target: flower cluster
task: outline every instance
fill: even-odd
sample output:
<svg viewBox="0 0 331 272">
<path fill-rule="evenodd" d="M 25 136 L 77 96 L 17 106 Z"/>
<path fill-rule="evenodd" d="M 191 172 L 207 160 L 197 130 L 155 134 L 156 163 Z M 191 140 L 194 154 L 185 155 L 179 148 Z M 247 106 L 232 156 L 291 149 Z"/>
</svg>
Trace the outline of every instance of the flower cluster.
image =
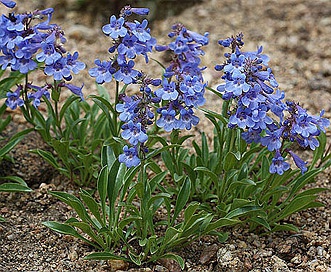
<svg viewBox="0 0 331 272">
<path fill-rule="evenodd" d="M 306 163 L 284 144 L 295 142 L 304 148 L 309 148 L 313 150 L 320 145 L 316 137 L 330 125 L 329 120 L 322 118 L 323 110 L 319 116 L 311 116 L 298 104 L 291 101 L 284 101 L 285 96 L 284 92 L 278 89 L 278 84 L 271 69 L 268 65 L 269 58 L 262 53 L 262 47 L 259 47 L 256 52 L 242 52 L 241 49 L 244 44 L 242 40 L 243 34 L 239 34 L 218 42 L 221 46 L 231 48 L 231 53 L 225 53 L 226 61 L 221 65 L 217 65 L 214 69 L 225 72 L 222 77 L 226 82 L 217 88 L 222 94 L 225 100 L 233 99 L 236 103 L 230 112 L 229 123 L 229 127 L 234 128 L 239 128 L 243 130 L 242 137 L 248 143 L 259 143 L 267 147 L 269 151 L 275 152 L 269 171 L 272 173 L 282 174 L 291 167 L 285 160 L 287 153 L 291 156 L 296 165 L 300 168 L 303 174 L 307 169 Z"/>
<path fill-rule="evenodd" d="M 147 126 L 153 124 L 154 114 L 151 109 L 156 108 L 157 116 L 156 125 L 168 132 L 177 129 L 191 129 L 192 125 L 198 124 L 199 118 L 194 115 L 193 108 L 203 105 L 205 101 L 204 94 L 206 84 L 203 81 L 201 71 L 204 69 L 199 67 L 200 61 L 200 56 L 204 54 L 200 47 L 208 43 L 207 33 L 203 36 L 188 30 L 181 23 L 173 26 L 172 31 L 168 37 L 176 37 L 175 41 L 166 46 L 156 45 L 158 51 L 170 50 L 173 54 L 173 58 L 170 64 L 166 69 L 162 80 L 156 79 L 143 78 L 140 90 L 142 94 L 141 96 L 123 97 L 123 104 L 118 104 L 116 108 L 120 115 L 120 120 L 124 121 L 122 137 L 127 140 L 133 147 L 124 146 L 124 154 L 120 154 L 119 161 L 124 163 L 129 167 L 140 164 L 140 157 L 148 151 L 144 143 L 148 140 L 147 131 Z M 153 92 L 148 85 L 157 86 L 162 85 Z"/>
<path fill-rule="evenodd" d="M 114 44 L 109 48 L 109 52 L 114 54 L 113 58 L 108 61 L 102 61 L 96 58 L 95 63 L 96 67 L 94 67 L 89 70 L 89 74 L 93 77 L 95 77 L 97 83 L 101 84 L 105 82 L 110 82 L 113 78 L 117 81 L 126 84 L 135 83 L 137 79 L 140 75 L 138 71 L 133 68 L 135 64 L 134 59 L 139 55 L 143 55 L 148 63 L 148 58 L 147 53 L 152 51 L 153 46 L 156 44 L 156 39 L 150 35 L 150 29 L 147 28 L 148 22 L 145 18 L 142 22 L 134 21 L 136 22 L 130 22 L 126 19 L 133 13 L 140 15 L 144 15 L 148 14 L 148 9 L 144 8 L 133 8 L 129 6 L 124 6 L 118 19 L 115 15 L 110 17 L 110 23 L 102 27 L 103 33 L 110 37 Z"/>
<path fill-rule="evenodd" d="M 159 99 L 155 98 L 151 89 L 150 86 L 158 86 L 162 83 L 160 79 L 152 79 L 142 74 L 139 80 L 140 88 L 140 95 L 127 96 L 124 94 L 120 95 L 120 99 L 122 103 L 117 103 L 116 108 L 117 112 L 119 112 L 119 119 L 125 123 L 121 126 L 122 130 L 121 137 L 130 143 L 131 147 L 125 146 L 123 150 L 124 153 L 119 156 L 119 161 L 126 164 L 127 167 L 136 166 L 140 164 L 140 158 L 148 152 L 148 149 L 145 144 L 148 140 L 147 129 L 153 122 L 154 119 L 153 106 L 159 102 Z"/>
<path fill-rule="evenodd" d="M 175 24 L 168 36 L 176 39 L 167 46 L 156 46 L 156 50 L 161 51 L 168 50 L 172 52 L 173 56 L 171 63 L 165 70 L 164 77 L 161 88 L 155 91 L 156 96 L 166 102 L 157 111 L 162 117 L 157 120 L 156 124 L 168 132 L 174 129 L 185 129 L 189 130 L 193 126 L 198 124 L 199 118 L 194 115 L 193 109 L 204 104 L 205 100 L 204 96 L 206 84 L 203 79 L 202 74 L 204 67 L 200 67 L 201 60 L 200 57 L 205 52 L 200 48 L 208 44 L 208 33 L 201 35 L 189 30 L 181 24 Z"/>
<path fill-rule="evenodd" d="M 126 164 L 129 167 L 140 165 L 140 159 L 148 150 L 145 144 L 148 139 L 147 132 L 147 127 L 153 123 L 154 115 L 152 111 L 152 104 L 160 101 L 155 100 L 152 90 L 149 86 L 159 86 L 162 80 L 148 78 L 144 73 L 134 69 L 136 56 L 143 55 L 147 64 L 148 60 L 148 53 L 151 52 L 156 43 L 156 39 L 151 36 L 149 27 L 147 28 L 148 22 L 145 18 L 142 22 L 136 21 L 133 22 L 129 21 L 129 16 L 133 14 L 142 15 L 147 15 L 149 10 L 145 8 L 134 8 L 130 6 L 125 6 L 121 11 L 119 18 L 114 15 L 110 17 L 110 23 L 102 27 L 102 32 L 112 39 L 113 45 L 107 50 L 113 54 L 112 58 L 108 61 L 95 60 L 96 67 L 90 69 L 89 74 L 96 79 L 96 83 L 101 84 L 114 80 L 127 85 L 136 84 L 140 84 L 140 94 L 128 96 L 124 93 L 119 94 L 118 101 L 120 102 L 116 105 L 116 109 L 119 114 L 119 118 L 123 123 L 121 137 L 129 142 L 130 146 L 126 145 L 123 149 L 123 153 L 119 157 L 119 161 Z"/>
<path fill-rule="evenodd" d="M 155 116 L 152 110 L 156 108 L 157 116 L 156 125 L 166 131 L 170 131 L 174 129 L 190 129 L 199 122 L 199 118 L 194 115 L 193 109 L 204 104 L 204 93 L 206 85 L 203 81 L 200 64 L 200 56 L 204 54 L 200 47 L 208 43 L 208 34 L 201 35 L 188 30 L 182 25 L 178 24 L 173 27 L 169 37 L 176 39 L 167 46 L 156 45 L 156 39 L 151 36 L 147 20 L 130 22 L 128 18 L 131 14 L 146 15 L 149 10 L 145 8 L 134 8 L 127 6 L 122 9 L 119 19 L 112 15 L 110 23 L 102 27 L 103 32 L 113 40 L 113 46 L 107 50 L 115 55 L 108 61 L 95 60 L 96 67 L 90 69 L 89 74 L 96 79 L 96 83 L 110 82 L 113 78 L 118 82 L 128 84 L 140 84 L 140 93 L 132 96 L 126 96 L 123 92 L 119 98 L 119 102 L 116 106 L 116 110 L 120 113 L 119 118 L 123 121 L 121 137 L 128 141 L 131 147 L 125 146 L 119 160 L 129 167 L 139 165 L 141 157 L 145 155 L 148 150 L 145 144 L 148 140 L 147 127 L 153 123 Z M 139 55 L 143 55 L 147 64 L 148 54 L 154 47 L 159 51 L 167 50 L 173 52 L 173 59 L 163 75 L 163 80 L 150 78 L 142 72 L 134 70 L 135 58 Z M 160 86 L 157 90 L 153 91 L 151 87 Z"/>
<path fill-rule="evenodd" d="M 26 75 L 31 71 L 35 70 L 41 67 L 46 75 L 51 76 L 57 83 L 57 87 L 62 86 L 66 87 L 83 98 L 81 88 L 65 83 L 72 79 L 72 74 L 76 74 L 85 68 L 85 63 L 78 61 L 78 52 L 71 54 L 64 49 L 63 45 L 66 41 L 64 33 L 58 25 L 50 23 L 54 9 L 50 8 L 43 10 L 37 10 L 30 13 L 16 14 L 12 12 L 8 16 L 2 15 L 0 19 L 1 20 L 0 33 L 1 40 L 0 41 L 0 67 L 4 70 L 10 67 L 11 71 L 18 71 L 22 74 Z M 25 87 L 34 92 L 27 95 L 35 102 L 32 103 L 36 106 L 40 104 L 40 97 L 44 94 L 48 97 L 46 89 L 49 89 L 49 84 L 37 88 Z M 14 93 L 8 92 L 8 96 L 7 105 L 13 109 L 22 105 L 19 92 L 22 88 L 18 87 Z M 8 7 L 13 7 L 12 1 L 0 1 Z"/>
</svg>

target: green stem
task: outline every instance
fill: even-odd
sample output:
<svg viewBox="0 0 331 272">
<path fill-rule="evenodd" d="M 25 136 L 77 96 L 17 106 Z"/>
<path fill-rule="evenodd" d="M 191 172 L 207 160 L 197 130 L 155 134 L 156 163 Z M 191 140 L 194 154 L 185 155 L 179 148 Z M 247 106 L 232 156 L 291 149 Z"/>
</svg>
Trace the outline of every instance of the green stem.
<svg viewBox="0 0 331 272">
<path fill-rule="evenodd" d="M 63 134 L 61 126 L 61 122 L 59 112 L 59 106 L 58 99 L 57 99 L 54 100 L 55 116 L 56 121 L 55 119 L 57 129 L 55 134 L 61 138 L 62 138 Z M 58 95 L 58 97 L 59 99 L 60 93 L 59 87 L 56 81 L 54 81 L 54 90 Z"/>
<path fill-rule="evenodd" d="M 23 91 L 23 97 L 25 108 L 24 106 L 25 116 L 26 120 L 30 123 L 34 125 L 34 123 L 32 117 L 32 116 L 29 105 L 28 92 L 27 94 L 28 86 L 27 88 L 28 82 L 28 74 L 26 74 L 25 77 L 25 81 Z"/>
<path fill-rule="evenodd" d="M 119 83 L 120 82 L 116 81 L 115 94 L 115 103 L 114 107 L 116 107 L 116 106 L 119 102 Z M 116 137 L 118 136 L 120 132 L 120 128 L 118 127 L 118 123 L 117 116 L 114 116 L 113 121 L 114 119 L 114 126 L 116 131 L 116 135 L 112 135 Z"/>
</svg>

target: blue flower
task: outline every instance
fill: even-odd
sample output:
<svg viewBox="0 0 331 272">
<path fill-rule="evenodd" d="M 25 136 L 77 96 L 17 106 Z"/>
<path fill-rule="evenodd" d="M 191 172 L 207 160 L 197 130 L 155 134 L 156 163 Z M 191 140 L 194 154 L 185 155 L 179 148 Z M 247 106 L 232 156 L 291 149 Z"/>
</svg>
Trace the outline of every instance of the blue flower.
<svg viewBox="0 0 331 272">
<path fill-rule="evenodd" d="M 282 145 L 281 136 L 282 136 L 283 128 L 281 128 L 272 132 L 268 130 L 266 131 L 268 135 L 261 138 L 261 143 L 262 145 L 267 147 L 269 151 L 277 150 L 281 150 L 280 149 Z"/>
<path fill-rule="evenodd" d="M 186 75 L 184 78 L 184 80 L 180 82 L 180 91 L 182 92 L 181 96 L 187 106 L 192 106 L 196 107 L 201 106 L 205 103 L 204 93 L 206 84 L 203 84 L 200 80 L 198 76 L 194 76 Z"/>
<path fill-rule="evenodd" d="M 264 105 L 259 105 L 261 106 L 253 110 L 252 111 L 251 116 L 251 120 L 255 123 L 254 128 L 260 128 L 263 130 L 267 128 L 267 126 L 273 123 L 273 119 L 267 115 L 267 107 Z"/>
<path fill-rule="evenodd" d="M 11 65 L 12 70 L 17 71 L 19 70 L 21 74 L 26 74 L 30 71 L 35 70 L 37 67 L 37 63 L 31 59 L 27 59 L 23 58 L 21 59 L 17 59 L 15 63 Z"/>
<path fill-rule="evenodd" d="M 152 38 L 149 32 L 149 29 L 146 29 L 148 22 L 145 18 L 141 23 L 137 21 L 135 21 L 135 23 L 128 22 L 127 24 L 131 30 L 133 35 L 141 42 L 143 42 L 143 43 L 151 39 Z"/>
<path fill-rule="evenodd" d="M 82 89 L 84 86 L 84 85 L 83 83 L 81 87 L 71 84 L 63 83 L 63 86 L 67 88 L 74 94 L 80 96 L 80 97 L 83 102 L 84 98 L 83 93 L 82 94 Z"/>
<path fill-rule="evenodd" d="M 40 106 L 41 102 L 41 97 L 44 96 L 48 99 L 50 99 L 50 94 L 47 89 L 47 86 L 42 87 L 31 85 L 28 86 L 31 88 L 37 90 L 36 92 L 32 93 L 28 93 L 28 98 L 33 100 L 33 105 L 36 109 L 37 108 Z"/>
<path fill-rule="evenodd" d="M 14 66 L 17 61 L 16 57 L 14 55 L 10 50 L 9 52 L 6 48 L 5 50 L 4 48 L 3 53 L 5 55 L 1 56 L 0 57 L 0 65 L 2 70 L 4 70 L 8 67 L 10 66 Z"/>
<path fill-rule="evenodd" d="M 176 100 L 178 96 L 178 91 L 176 90 L 176 86 L 175 82 L 171 81 L 169 83 L 167 79 L 164 79 L 162 83 L 162 88 L 159 89 L 155 91 L 156 96 L 161 98 L 163 100 Z"/>
<path fill-rule="evenodd" d="M 52 64 L 48 65 L 46 65 L 44 69 L 44 73 L 49 76 L 53 76 L 55 81 L 56 80 L 58 81 L 64 79 L 62 78 L 69 80 L 71 79 L 70 69 L 67 67 L 66 63 L 66 59 L 62 57 L 62 58 L 59 59 Z"/>
<path fill-rule="evenodd" d="M 187 39 L 181 36 L 178 36 L 175 41 L 169 44 L 169 49 L 171 49 L 176 54 L 180 54 L 185 52 L 189 50 L 188 44 L 187 46 L 188 41 Z"/>
<path fill-rule="evenodd" d="M 190 130 L 193 124 L 193 127 L 199 123 L 199 118 L 192 113 L 194 113 L 192 109 L 191 108 L 189 109 L 188 110 L 183 108 L 183 109 L 180 110 L 180 117 L 177 124 L 178 129 L 184 129 Z"/>
<path fill-rule="evenodd" d="M 22 85 L 19 85 L 15 91 L 13 92 L 7 92 L 7 98 L 5 102 L 6 106 L 10 107 L 13 111 L 14 110 L 19 106 L 20 107 L 24 105 L 24 103 L 23 99 L 20 98 L 20 93 L 22 89 Z"/>
<path fill-rule="evenodd" d="M 311 150 L 315 150 L 317 146 L 318 147 L 319 146 L 319 142 L 315 137 L 311 135 L 311 136 L 308 137 L 304 139 L 304 141 L 303 145 L 305 146 L 309 146 Z"/>
<path fill-rule="evenodd" d="M 121 17 L 118 19 L 117 20 L 115 15 L 112 15 L 110 18 L 110 24 L 104 25 L 102 28 L 102 30 L 105 34 L 110 36 L 111 38 L 116 39 L 119 37 L 124 37 L 127 33 L 127 29 L 123 26 L 125 21 L 123 17 Z"/>
<path fill-rule="evenodd" d="M 253 142 L 258 143 L 260 142 L 261 138 L 260 133 L 263 131 L 259 128 L 255 129 L 256 128 L 249 128 L 249 129 L 241 134 L 242 138 L 249 144 Z"/>
<path fill-rule="evenodd" d="M 148 15 L 149 11 L 149 9 L 147 8 L 134 8 L 129 5 L 126 6 L 125 5 L 123 9 L 122 7 L 121 14 L 124 16 L 129 16 L 133 14 L 131 13 L 134 13 L 138 15 Z"/>
<path fill-rule="evenodd" d="M 208 37 L 209 35 L 209 33 L 207 32 L 203 34 L 205 35 L 202 35 L 198 33 L 191 31 L 187 29 L 186 28 L 186 33 L 188 34 L 191 39 L 192 40 L 196 42 L 198 44 L 202 46 L 208 45 L 209 41 Z"/>
<path fill-rule="evenodd" d="M 272 173 L 276 173 L 280 175 L 281 175 L 290 168 L 290 164 L 284 161 L 284 159 L 281 155 L 278 149 L 275 153 L 274 157 L 272 160 L 272 162 L 269 168 L 269 172 Z"/>
<path fill-rule="evenodd" d="M 237 70 L 240 71 L 244 70 L 243 69 L 243 65 L 245 60 L 245 56 L 241 54 L 239 53 L 241 52 L 236 52 L 238 53 L 232 53 L 230 59 L 230 63 L 224 66 L 224 72 L 227 72 L 232 73 Z"/>
<path fill-rule="evenodd" d="M 78 52 L 74 52 L 74 54 L 72 55 L 69 53 L 67 54 L 66 59 L 66 65 L 74 74 L 78 74 L 81 70 L 84 70 L 86 66 L 85 63 L 78 61 L 77 62 L 78 56 Z"/>
<path fill-rule="evenodd" d="M 176 114 L 175 110 L 171 109 L 162 109 L 161 112 L 161 116 L 156 122 L 157 126 L 163 128 L 164 128 L 165 131 L 169 132 L 173 130 L 173 129 L 177 129 L 178 127 L 177 119 L 175 118 Z"/>
<path fill-rule="evenodd" d="M 261 104 L 265 102 L 267 98 L 265 97 L 267 96 L 262 95 L 261 91 L 262 91 L 260 86 L 258 84 L 254 84 L 252 88 L 248 89 L 250 90 L 248 91 L 242 95 L 240 102 L 241 103 L 252 110 L 257 109 L 261 106 Z"/>
<path fill-rule="evenodd" d="M 85 64 L 83 62 L 77 61 L 78 57 L 78 52 L 75 52 L 72 56 L 69 52 L 66 57 L 62 57 L 53 63 L 49 65 L 46 65 L 44 69 L 44 73 L 49 76 L 53 76 L 55 81 L 56 80 L 58 81 L 63 79 L 67 80 L 71 80 L 72 76 L 71 75 L 71 71 L 75 74 L 80 73 L 78 72 L 82 70 L 85 68 Z"/>
<path fill-rule="evenodd" d="M 139 72 L 137 70 L 131 69 L 133 68 L 135 63 L 133 62 L 135 61 L 131 60 L 127 63 L 123 63 L 118 71 L 114 73 L 114 78 L 118 81 L 122 81 L 126 84 L 129 84 L 135 81 L 137 76 L 139 75 Z"/>
<path fill-rule="evenodd" d="M 269 57 L 267 55 L 263 54 L 261 54 L 263 50 L 263 47 L 262 46 L 258 47 L 257 51 L 251 52 L 245 52 L 241 54 L 244 54 L 245 58 L 250 58 L 248 59 L 254 60 L 258 59 L 261 60 L 261 64 L 267 66 L 269 61 Z"/>
<path fill-rule="evenodd" d="M 10 8 L 14 8 L 16 4 L 14 1 L 8 0 L 0 0 L 0 2 L 6 6 L 6 7 Z"/>
<path fill-rule="evenodd" d="M 96 82 L 99 84 L 101 84 L 105 82 L 109 82 L 112 80 L 112 76 L 115 72 L 115 70 L 112 66 L 111 62 L 109 61 L 102 61 L 102 62 L 98 59 L 95 60 L 96 67 L 89 69 L 89 75 L 96 78 Z"/>
<path fill-rule="evenodd" d="M 229 124 L 233 126 L 237 125 L 238 127 L 242 129 L 248 128 L 252 128 L 256 125 L 255 124 L 251 117 L 252 112 L 249 108 L 245 108 L 239 107 L 238 108 L 235 114 L 231 115 L 229 119 Z"/>
<path fill-rule="evenodd" d="M 312 117 L 308 115 L 305 111 L 301 111 L 300 113 L 298 110 L 298 114 L 294 124 L 293 123 L 292 132 L 294 134 L 298 134 L 305 138 L 309 137 L 310 135 L 314 135 L 317 131 L 318 130 L 315 124 L 312 123 L 313 119 Z"/>
<path fill-rule="evenodd" d="M 119 159 L 118 157 L 120 163 L 125 163 L 126 166 L 130 168 L 130 167 L 134 167 L 139 165 L 140 164 L 140 160 L 138 156 L 138 154 L 137 147 L 131 147 L 129 148 L 126 144 L 123 149 L 123 151 L 124 153 L 119 155 Z"/>
<path fill-rule="evenodd" d="M 268 95 L 267 97 L 268 103 L 269 101 L 268 106 L 269 106 L 271 111 L 277 116 L 279 117 L 281 123 L 283 122 L 284 114 L 284 110 L 286 109 L 286 105 L 285 104 L 282 100 L 284 99 L 285 95 L 284 91 L 276 90 L 276 93 Z"/>
<path fill-rule="evenodd" d="M 241 72 L 238 70 L 234 70 L 232 74 L 232 81 L 227 81 L 225 85 L 225 90 L 232 93 L 236 96 L 240 96 L 243 92 L 245 93 L 249 91 L 251 87 L 245 80 L 246 78 L 245 74 Z"/>
<path fill-rule="evenodd" d="M 147 141 L 148 137 L 146 133 L 143 130 L 141 123 L 135 123 L 131 120 L 129 120 L 129 122 L 123 125 L 122 126 L 123 131 L 122 131 L 121 135 L 123 139 L 128 140 L 129 140 L 130 144 L 135 145 L 136 145 L 139 143 L 143 143 Z"/>
<path fill-rule="evenodd" d="M 138 38 L 134 36 L 130 36 L 129 35 L 125 36 L 120 44 L 117 49 L 117 50 L 120 55 L 124 55 L 128 58 L 130 59 L 134 59 L 139 51 L 139 44 L 137 44 Z"/>
<path fill-rule="evenodd" d="M 128 122 L 129 120 L 134 118 L 136 115 L 136 109 L 141 100 L 134 96 L 132 97 L 125 96 L 120 99 L 125 103 L 116 104 L 116 111 L 120 113 L 119 118 L 120 120 L 124 122 Z"/>
<path fill-rule="evenodd" d="M 45 62 L 46 66 L 47 65 L 53 64 L 56 60 L 60 59 L 62 55 L 58 52 L 55 49 L 55 32 L 53 32 L 46 40 L 41 43 L 41 47 L 42 51 L 36 55 L 36 60 L 39 62 Z"/>
<path fill-rule="evenodd" d="M 290 150 L 288 150 L 288 152 L 292 157 L 294 162 L 299 169 L 300 169 L 302 174 L 306 172 L 307 171 L 307 167 L 306 166 L 307 162 L 305 162 L 297 155 Z"/>
<path fill-rule="evenodd" d="M 312 122 L 318 126 L 320 130 L 324 132 L 325 134 L 325 128 L 330 126 L 330 120 L 322 117 L 324 114 L 324 110 L 321 111 L 319 116 L 313 116 L 311 122 Z"/>
</svg>

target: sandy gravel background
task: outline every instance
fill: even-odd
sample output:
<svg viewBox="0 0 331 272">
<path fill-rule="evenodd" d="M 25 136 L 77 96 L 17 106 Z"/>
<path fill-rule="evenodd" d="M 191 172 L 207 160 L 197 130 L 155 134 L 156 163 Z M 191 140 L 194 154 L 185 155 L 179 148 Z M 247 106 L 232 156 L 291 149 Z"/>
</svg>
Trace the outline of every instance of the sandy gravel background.
<svg viewBox="0 0 331 272">
<path fill-rule="evenodd" d="M 164 6 L 153 9 L 152 33 L 158 40 L 160 44 L 168 43 L 167 34 L 172 24 L 180 21 L 190 29 L 199 33 L 210 32 L 210 45 L 205 49 L 206 54 L 202 62 L 209 67 L 204 76 L 212 88 L 221 82 L 218 73 L 213 70 L 213 66 L 222 62 L 223 52 L 216 42 L 240 31 L 244 33 L 246 50 L 255 50 L 258 45 L 263 45 L 264 51 L 271 59 L 270 64 L 281 89 L 285 90 L 287 98 L 298 101 L 316 115 L 323 107 L 327 117 L 331 118 L 331 1 L 327 0 L 254 0 L 241 1 L 219 0 L 204 0 L 194 5 L 189 1 L 183 1 L 182 5 L 189 6 L 177 14 L 173 9 L 175 1 L 163 1 Z M 57 176 L 44 174 L 52 171 L 46 164 L 26 151 L 42 144 L 36 134 L 31 134 L 13 153 L 16 163 L 11 171 L 15 171 L 33 183 L 36 190 L 30 194 L 0 194 L 0 214 L 7 218 L 7 222 L 0 225 L 0 271 L 111 271 L 117 269 L 104 262 L 84 261 L 83 257 L 94 250 L 74 239 L 57 234 L 43 227 L 40 223 L 47 220 L 64 221 L 72 212 L 68 207 L 49 196 L 47 190 L 64 190 L 72 192 L 78 190 Z M 277 233 L 264 237 L 259 237 L 240 227 L 230 230 L 230 240 L 221 245 L 211 238 L 204 238 L 178 253 L 186 259 L 187 271 L 331 271 L 331 199 L 331 190 L 320 194 L 319 200 L 324 203 L 325 207 L 306 211 L 291 217 L 289 221 L 298 225 L 301 230 L 298 234 L 286 233 Z M 50 7 L 55 7 L 54 21 L 63 27 L 68 39 L 67 47 L 69 51 L 79 50 L 81 59 L 91 68 L 95 58 L 107 59 L 110 42 L 101 32 L 101 26 L 106 23 L 114 10 L 112 5 L 106 6 L 107 0 L 100 9 L 96 1 L 79 10 L 78 0 L 63 0 L 27 1 L 20 1 L 15 11 L 19 12 Z M 84 91 L 86 95 L 97 92 L 93 79 L 88 77 L 86 71 L 74 79 L 77 84 L 85 83 Z M 138 270 L 132 269 L 129 271 L 177 271 L 178 267 L 171 263 L 160 263 Z M 330 170 L 318 178 L 316 186 L 331 188 L 330 183 Z M 218 110 L 221 104 L 212 94 L 208 93 L 206 108 Z M 17 130 L 25 126 L 19 112 L 13 112 Z M 209 132 L 210 124 L 202 119 L 198 129 Z M 147 70 L 160 72 L 155 63 Z M 119 264 L 119 268 L 126 272 L 128 268 L 123 264 Z M 105 85 L 112 94 L 113 84 Z M 5 171 L 7 166 L 0 165 L 0 172 Z M 45 77 L 41 76 L 34 79 L 42 81 Z M 155 54 L 155 58 L 162 60 L 162 56 Z M 1 14 L 7 10 L 1 7 Z M 160 20 L 157 12 L 162 12 Z M 140 63 L 142 68 L 147 67 Z"/>
</svg>

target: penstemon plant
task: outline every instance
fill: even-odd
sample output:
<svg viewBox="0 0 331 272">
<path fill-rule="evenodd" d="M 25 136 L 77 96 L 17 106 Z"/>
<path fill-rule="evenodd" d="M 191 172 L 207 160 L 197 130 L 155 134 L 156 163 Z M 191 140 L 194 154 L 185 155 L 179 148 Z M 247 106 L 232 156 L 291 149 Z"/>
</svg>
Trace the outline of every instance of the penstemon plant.
<svg viewBox="0 0 331 272">
<path fill-rule="evenodd" d="M 281 91 L 261 47 L 255 52 L 243 52 L 243 34 L 218 41 L 220 45 L 230 49 L 223 64 L 215 67 L 224 81 L 215 91 L 204 82 L 201 58 L 204 54 L 203 46 L 209 45 L 208 32 L 202 35 L 191 31 L 181 24 L 174 24 L 168 36 L 172 41 L 166 45 L 159 45 L 150 32 L 147 19 L 131 21 L 132 14 L 143 16 L 148 14 L 148 9 L 125 6 L 118 17 L 111 15 L 109 24 L 102 26 L 102 32 L 112 40 L 112 46 L 107 50 L 111 55 L 109 60 L 95 60 L 95 67 L 89 68 L 89 75 L 95 79 L 100 95 L 91 95 L 92 105 L 83 102 L 82 88 L 69 84 L 71 73 L 77 73 L 86 66 L 77 60 L 78 53 L 66 55 L 62 45 L 65 36 L 58 26 L 49 25 L 52 9 L 21 15 L 2 16 L 4 39 L 0 61 L 2 68 L 10 67 L 19 76 L 23 75 L 24 83 L 18 85 L 16 91 L 7 93 L 6 105 L 12 108 L 21 107 L 25 117 L 57 154 L 56 158 L 50 151 L 35 150 L 56 168 L 72 178 L 75 174 L 78 185 L 86 185 L 91 178 L 96 178 L 96 189 L 91 191 L 81 189 L 78 195 L 55 191 L 50 193 L 71 207 L 78 214 L 63 223 L 52 221 L 42 223 L 58 233 L 71 235 L 98 249 L 85 258 L 103 260 L 116 259 L 130 262 L 138 266 L 165 258 L 174 259 L 184 270 L 184 260 L 175 253 L 176 249 L 204 235 L 214 235 L 224 242 L 228 236 L 221 229 L 237 224 L 248 225 L 251 230 L 266 232 L 286 230 L 298 231 L 297 227 L 283 221 L 290 215 L 302 210 L 323 205 L 315 200 L 322 188 L 305 189 L 304 186 L 331 165 L 331 156 L 327 144 L 325 130 L 331 123 L 322 114 L 313 117 L 295 101 L 285 101 L 285 93 Z M 149 53 L 154 50 L 161 52 L 166 51 L 173 57 L 167 65 L 155 60 L 164 71 L 159 77 L 136 69 L 136 59 L 142 56 L 148 66 L 150 60 Z M 181 130 L 189 130 L 201 121 L 194 113 L 201 109 L 213 128 L 214 136 L 211 143 L 203 132 L 200 139 L 192 139 L 192 148 L 185 142 L 194 135 L 181 134 Z M 41 70 L 55 80 L 39 88 L 28 81 L 29 70 Z M 220 114 L 201 107 L 206 103 L 205 91 L 211 91 L 224 101 Z M 314 154 L 310 166 L 298 156 L 298 147 L 313 150 Z M 61 88 L 68 88 L 76 95 L 60 104 Z M 103 83 L 114 82 L 114 102 Z M 37 110 L 43 102 L 47 109 L 46 117 Z M 32 22 L 44 16 L 48 18 L 32 27 Z M 0 1 L 9 6 L 11 1 Z M 291 169 L 295 164 L 298 169 Z"/>
<path fill-rule="evenodd" d="M 90 181 L 96 178 L 100 163 L 98 152 L 102 139 L 110 136 L 106 132 L 108 128 L 99 109 L 96 105 L 90 106 L 84 101 L 82 90 L 84 84 L 77 86 L 70 83 L 73 74 L 77 74 L 85 68 L 85 63 L 78 61 L 78 52 L 70 53 L 63 47 L 66 40 L 63 30 L 56 24 L 51 23 L 53 8 L 19 14 L 11 13 L 1 16 L 1 24 L 0 65 L 3 73 L 10 68 L 11 72 L 10 76 L 2 81 L 4 83 L 1 89 L 1 98 L 5 93 L 7 98 L 5 104 L 13 110 L 20 108 L 27 122 L 31 124 L 47 144 L 51 147 L 52 151 L 36 149 L 31 151 L 40 155 L 57 170 L 80 185 L 88 185 Z M 44 72 L 46 82 L 40 85 L 34 84 L 30 81 L 31 73 Z M 69 90 L 74 94 L 64 101 L 63 96 L 65 89 Z M 13 1 L 6 1 L 2 3 L 9 7 L 14 7 Z M 90 136 L 97 135 L 97 139 Z"/>
<path fill-rule="evenodd" d="M 188 203 L 191 186 L 190 178 L 184 181 L 177 196 L 165 192 L 162 183 L 168 173 L 160 169 L 150 178 L 147 176 L 148 170 L 158 168 L 151 158 L 164 149 L 162 148 L 150 153 L 141 165 L 127 170 L 125 164 L 120 164 L 109 146 L 105 146 L 102 158 L 104 165 L 100 173 L 97 184 L 98 202 L 88 191 L 80 190 L 80 198 L 64 192 L 51 192 L 52 195 L 58 198 L 73 208 L 81 220 L 70 218 L 64 223 L 60 223 L 52 221 L 44 222 L 45 226 L 63 234 L 71 235 L 88 243 L 101 251 L 88 255 L 86 259 L 108 260 L 113 259 L 123 260 L 138 265 L 159 260 L 163 258 L 169 258 L 177 261 L 184 269 L 184 261 L 180 256 L 171 251 L 175 248 L 184 245 L 206 234 L 213 234 L 224 240 L 227 234 L 215 231 L 219 228 L 233 225 L 239 222 L 236 218 L 221 218 L 213 221 L 214 215 L 201 209 L 199 202 L 192 202 Z M 166 212 L 161 218 L 157 217 L 163 207 Z M 88 235 L 89 240 L 80 234 L 77 229 Z M 179 217 L 183 211 L 183 218 Z"/>
</svg>

